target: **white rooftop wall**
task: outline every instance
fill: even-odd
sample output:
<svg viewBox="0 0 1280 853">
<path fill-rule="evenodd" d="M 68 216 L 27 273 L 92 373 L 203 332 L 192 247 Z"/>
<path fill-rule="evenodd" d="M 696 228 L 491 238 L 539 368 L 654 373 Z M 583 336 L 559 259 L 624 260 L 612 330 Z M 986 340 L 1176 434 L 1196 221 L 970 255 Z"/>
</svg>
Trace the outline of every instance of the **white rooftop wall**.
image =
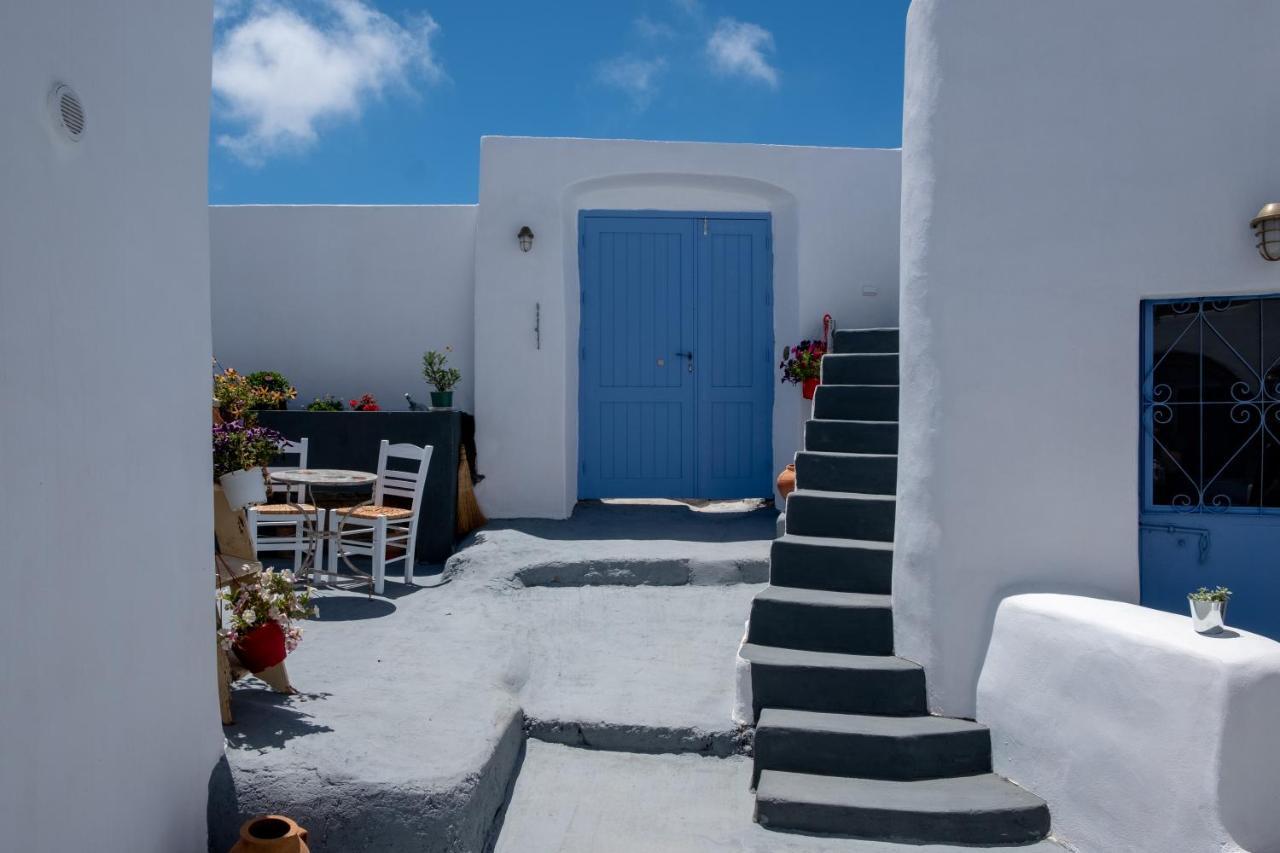
<svg viewBox="0 0 1280 853">
<path fill-rule="evenodd" d="M 478 491 L 486 512 L 493 516 L 566 517 L 577 497 L 578 306 L 577 215 L 581 209 L 640 209 L 771 213 L 773 221 L 775 338 L 776 347 L 820 334 L 822 314 L 830 312 L 842 327 L 894 325 L 897 318 L 899 151 L 722 144 L 490 137 L 482 140 L 476 259 L 476 392 L 477 438 L 486 479 Z M 805 410 L 798 390 L 780 387 L 774 405 L 774 470 L 781 470 L 798 447 Z M 528 254 L 520 252 L 514 235 L 526 224 L 536 233 L 535 246 Z M 534 349 L 535 304 L 541 303 L 542 350 Z M 876 288 L 878 295 L 863 295 L 863 287 Z"/>
<path fill-rule="evenodd" d="M 1138 598 L 1139 301 L 1145 297 L 1280 290 L 1280 266 L 1259 259 L 1247 223 L 1264 202 L 1280 199 L 1274 142 L 1280 134 L 1280 103 L 1265 90 L 1274 73 L 1274 37 L 1280 30 L 1280 4 L 1251 0 L 1210 3 L 1092 0 L 1069 3 L 1028 3 L 1023 0 L 915 0 L 909 15 L 903 162 L 902 257 L 902 433 L 894 591 L 898 653 L 927 665 L 933 709 L 972 715 L 975 685 L 999 600 L 1018 591 L 1064 591 L 1132 601 Z"/>
<path fill-rule="evenodd" d="M 243 371 L 280 370 L 297 388 L 299 409 L 318 396 L 333 394 L 345 401 L 372 392 L 384 409 L 407 409 L 403 394 L 408 393 L 419 403 L 428 404 L 430 388 L 421 376 L 421 358 L 426 349 L 454 348 L 450 361 L 464 376 L 455 393 L 454 406 L 471 411 L 474 391 L 473 346 L 475 206 L 220 206 L 210 208 L 214 349 L 221 364 Z"/>
<path fill-rule="evenodd" d="M 216 695 L 211 520 L 208 238 L 206 179 L 212 10 L 210 1 L 124 0 L 108 3 L 43 0 L 0 4 L 0 355 L 0 539 L 5 546 L 0 602 L 0 826 L 6 851 L 121 850 L 176 853 L 205 851 L 206 790 L 221 744 Z M 79 144 L 55 137 L 45 99 L 57 80 L 71 84 L 83 98 L 88 122 Z"/>
</svg>

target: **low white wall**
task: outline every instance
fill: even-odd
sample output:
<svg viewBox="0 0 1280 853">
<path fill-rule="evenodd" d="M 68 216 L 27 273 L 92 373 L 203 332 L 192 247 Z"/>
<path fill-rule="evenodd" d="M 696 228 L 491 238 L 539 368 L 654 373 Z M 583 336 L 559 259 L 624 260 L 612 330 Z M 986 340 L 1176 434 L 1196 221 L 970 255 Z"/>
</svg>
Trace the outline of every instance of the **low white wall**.
<svg viewBox="0 0 1280 853">
<path fill-rule="evenodd" d="M 978 719 L 992 728 L 994 769 L 1045 798 L 1051 809 L 1054 836 L 1083 853 L 1168 853 L 1172 851 L 1272 851 L 1280 849 L 1280 810 L 1275 809 L 1275 793 L 1280 787 L 1280 739 L 1275 736 L 1276 711 L 1280 706 L 1280 643 L 1247 632 L 1215 638 L 1197 636 L 1189 618 L 1117 602 L 1062 595 L 1020 595 L 1001 603 L 978 688 Z"/>
<path fill-rule="evenodd" d="M 819 334 L 822 314 L 830 312 L 843 327 L 894 325 L 897 317 L 899 158 L 898 151 L 691 143 L 490 137 L 482 140 L 476 255 L 477 383 L 477 428 L 486 479 L 479 492 L 487 513 L 495 517 L 526 516 L 565 517 L 577 497 L 579 279 L 577 263 L 577 214 L 582 209 L 634 209 L 771 212 L 773 221 L 775 337 L 777 347 Z M 804 410 L 798 389 L 778 387 L 773 421 L 775 471 L 789 462 L 799 443 Z M 520 252 L 514 235 L 526 224 L 536 233 L 535 246 L 529 254 Z M 541 303 L 542 349 L 535 349 L 534 320 L 537 303 Z M 864 295 L 863 286 L 878 289 L 878 295 Z"/>
<path fill-rule="evenodd" d="M 210 208 L 214 352 L 221 363 L 241 371 L 279 370 L 298 388 L 298 408 L 320 395 L 332 394 L 346 401 L 372 392 L 384 409 L 404 410 L 404 392 L 426 405 L 430 389 L 421 376 L 421 357 L 426 350 L 454 347 L 450 361 L 464 373 L 462 383 L 455 389 L 454 406 L 471 411 L 474 397 L 474 206 L 222 206 Z"/>
<path fill-rule="evenodd" d="M 207 165 L 212 10 L 210 1 L 122 0 L 110 3 L 46 0 L 0 3 L 0 298 L 0 539 L 4 544 L 4 588 L 0 598 L 0 844 L 11 851 L 122 850 L 173 853 L 206 851 L 206 788 L 222 745 L 217 706 L 212 580 Z M 59 80 L 73 86 L 83 99 L 87 125 L 78 144 L 56 137 L 45 98 Z"/>
<path fill-rule="evenodd" d="M 998 601 L 1019 591 L 1064 591 L 1134 601 L 1138 596 L 1139 303 L 1143 297 L 1280 290 L 1280 266 L 1258 258 L 1247 222 L 1264 202 L 1280 199 L 1274 141 L 1280 133 L 1280 109 L 1251 91 L 1272 73 L 1273 35 L 1280 30 L 1280 3 L 1174 3 L 1146 0 L 1028 3 L 1017 0 L 914 0 L 909 14 L 903 156 L 901 318 L 903 393 L 894 584 L 897 649 L 928 667 L 931 707 L 947 713 L 972 714 L 975 685 Z"/>
</svg>

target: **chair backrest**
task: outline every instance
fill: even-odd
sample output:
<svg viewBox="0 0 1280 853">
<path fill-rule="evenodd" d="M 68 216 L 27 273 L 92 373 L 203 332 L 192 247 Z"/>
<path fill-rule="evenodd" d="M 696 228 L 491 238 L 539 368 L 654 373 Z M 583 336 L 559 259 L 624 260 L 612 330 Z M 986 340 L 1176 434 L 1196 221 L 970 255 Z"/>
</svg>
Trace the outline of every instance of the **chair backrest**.
<svg viewBox="0 0 1280 853">
<path fill-rule="evenodd" d="M 409 501 L 415 531 L 422 496 L 427 478 L 433 447 L 429 445 L 421 447 L 406 443 L 392 445 L 386 440 L 381 440 L 376 482 L 373 498 L 374 504 L 383 505 L 388 497 Z M 388 460 L 393 458 L 413 461 L 417 463 L 412 469 L 388 467 Z"/>
<path fill-rule="evenodd" d="M 285 464 L 273 466 L 268 466 L 268 473 L 307 467 L 309 439 L 305 437 L 298 441 L 285 441 L 279 456 L 285 459 L 287 464 L 289 457 L 297 457 L 297 465 Z M 295 487 L 279 484 L 271 484 L 271 494 L 288 494 L 297 493 L 294 499 L 300 500 L 303 488 L 302 486 Z"/>
</svg>

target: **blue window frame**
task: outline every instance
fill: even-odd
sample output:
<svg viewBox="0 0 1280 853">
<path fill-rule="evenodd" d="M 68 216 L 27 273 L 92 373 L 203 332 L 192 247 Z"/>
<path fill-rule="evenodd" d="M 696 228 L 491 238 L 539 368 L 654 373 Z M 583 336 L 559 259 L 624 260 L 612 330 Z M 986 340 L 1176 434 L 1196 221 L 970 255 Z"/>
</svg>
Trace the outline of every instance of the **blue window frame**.
<svg viewBox="0 0 1280 853">
<path fill-rule="evenodd" d="M 1148 301 L 1143 303 L 1143 378 L 1141 391 L 1142 455 L 1142 491 L 1144 512 L 1182 513 L 1280 514 L 1280 295 Z"/>
</svg>

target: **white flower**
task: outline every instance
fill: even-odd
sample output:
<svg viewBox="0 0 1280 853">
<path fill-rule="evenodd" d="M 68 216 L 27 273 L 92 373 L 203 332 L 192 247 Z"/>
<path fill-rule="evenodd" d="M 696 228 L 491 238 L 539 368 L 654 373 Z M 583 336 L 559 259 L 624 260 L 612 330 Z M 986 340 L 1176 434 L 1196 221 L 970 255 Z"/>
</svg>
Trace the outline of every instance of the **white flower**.
<svg viewBox="0 0 1280 853">
<path fill-rule="evenodd" d="M 241 614 L 244 621 L 248 624 L 253 624 L 257 618 L 256 612 L 252 609 L 246 609 L 243 614 Z"/>
</svg>

